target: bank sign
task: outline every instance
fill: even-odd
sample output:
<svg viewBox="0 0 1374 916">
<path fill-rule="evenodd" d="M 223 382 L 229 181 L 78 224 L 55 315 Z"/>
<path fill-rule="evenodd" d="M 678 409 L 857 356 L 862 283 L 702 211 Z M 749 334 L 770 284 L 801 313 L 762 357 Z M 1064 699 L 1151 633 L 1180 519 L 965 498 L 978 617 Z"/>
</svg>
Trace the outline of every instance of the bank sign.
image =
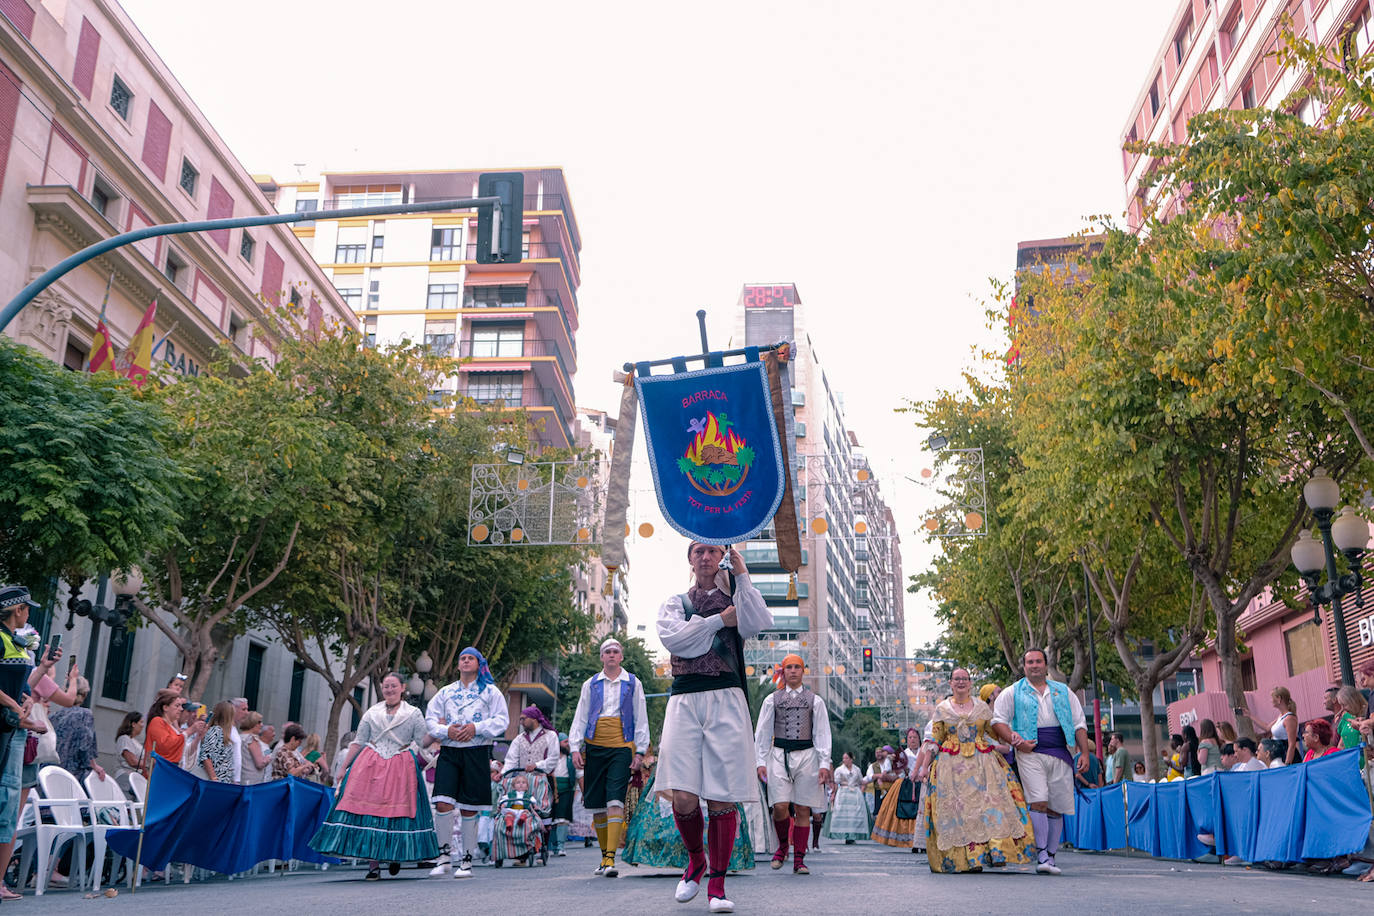
<svg viewBox="0 0 1374 916">
<path fill-rule="evenodd" d="M 1357 626 L 1358 638 L 1362 647 L 1367 647 L 1374 646 L 1374 615 L 1371 615 L 1357 621 Z"/>
</svg>

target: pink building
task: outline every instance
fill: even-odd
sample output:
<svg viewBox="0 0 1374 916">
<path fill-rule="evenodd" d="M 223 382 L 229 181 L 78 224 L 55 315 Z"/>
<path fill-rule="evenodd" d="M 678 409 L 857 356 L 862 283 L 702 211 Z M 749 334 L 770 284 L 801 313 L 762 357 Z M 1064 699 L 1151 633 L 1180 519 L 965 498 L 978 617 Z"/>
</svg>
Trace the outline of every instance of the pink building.
<svg viewBox="0 0 1374 916">
<path fill-rule="evenodd" d="M 1202 110 L 1286 107 L 1311 125 L 1322 115 L 1312 100 L 1291 98 L 1294 90 L 1304 84 L 1305 73 L 1282 69 L 1275 58 L 1284 16 L 1290 18 L 1294 32 L 1325 46 L 1340 45 L 1344 55 L 1363 55 L 1371 45 L 1370 0 L 1181 0 L 1138 94 L 1121 137 L 1123 146 L 1134 141 L 1179 142 L 1186 140 L 1188 119 Z M 1311 609 L 1293 610 L 1266 591 L 1241 615 L 1238 625 L 1249 653 L 1242 658 L 1242 679 L 1251 718 L 1269 724 L 1276 716 L 1269 697 L 1273 686 L 1287 686 L 1297 703 L 1300 719 L 1322 714 L 1322 696 L 1327 686 L 1339 681 L 1335 634 L 1328 609 L 1317 623 Z M 1171 732 L 1198 718 L 1233 721 L 1232 711 L 1221 686 L 1220 667 L 1214 650 L 1199 652 L 1203 691 L 1167 706 Z M 1138 229 L 1154 191 L 1143 188 L 1155 164 L 1150 158 L 1122 150 L 1129 227 Z M 1355 667 L 1374 657 L 1374 613 L 1356 608 L 1346 599 L 1347 637 Z"/>
<path fill-rule="evenodd" d="M 1304 74 L 1280 69 L 1274 57 L 1284 14 L 1291 18 L 1295 32 L 1327 46 L 1349 35 L 1344 53 L 1364 54 L 1371 43 L 1370 0 L 1181 0 L 1143 84 L 1121 136 L 1122 145 L 1132 141 L 1179 142 L 1185 139 L 1188 119 L 1199 112 L 1221 108 L 1287 107 L 1311 124 L 1321 115 L 1310 100 L 1288 100 L 1293 89 L 1303 84 Z M 1140 227 L 1144 206 L 1153 193 L 1141 188 L 1153 165 L 1152 159 L 1122 150 L 1128 221 L 1132 230 Z"/>
</svg>

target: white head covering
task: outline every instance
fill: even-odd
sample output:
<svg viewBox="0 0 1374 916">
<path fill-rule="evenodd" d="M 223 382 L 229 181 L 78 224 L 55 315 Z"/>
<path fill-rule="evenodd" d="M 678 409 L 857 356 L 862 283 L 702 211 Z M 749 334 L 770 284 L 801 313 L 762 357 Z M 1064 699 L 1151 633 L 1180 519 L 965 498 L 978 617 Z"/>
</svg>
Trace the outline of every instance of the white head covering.
<svg viewBox="0 0 1374 916">
<path fill-rule="evenodd" d="M 623 654 L 623 646 L 618 640 L 613 637 L 607 637 L 600 645 L 599 652 L 603 652 L 612 647 L 620 649 Z"/>
</svg>

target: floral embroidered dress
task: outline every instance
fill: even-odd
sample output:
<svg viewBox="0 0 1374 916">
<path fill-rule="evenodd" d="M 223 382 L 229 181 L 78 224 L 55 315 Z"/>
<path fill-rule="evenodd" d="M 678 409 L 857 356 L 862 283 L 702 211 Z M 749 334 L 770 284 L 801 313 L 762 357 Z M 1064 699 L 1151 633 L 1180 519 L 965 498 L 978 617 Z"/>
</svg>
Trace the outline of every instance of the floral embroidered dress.
<svg viewBox="0 0 1374 916">
<path fill-rule="evenodd" d="M 933 872 L 953 873 L 1012 864 L 1030 864 L 1033 860 L 1030 853 L 1034 840 L 1020 783 L 997 751 L 988 730 L 993 711 L 976 696 L 966 710 L 956 711 L 950 698 L 938 704 L 931 734 L 934 754 L 930 772 L 930 790 L 924 811 L 929 865 Z"/>
<path fill-rule="evenodd" d="M 345 772 L 333 808 L 309 844 L 312 848 L 325 854 L 379 861 L 406 862 L 436 857 L 440 853 L 429 801 L 425 791 L 420 763 L 413 749 L 426 735 L 425 717 L 416 707 L 403 703 L 389 716 L 383 702 L 370 707 L 361 719 L 353 743 L 362 746 Z"/>
</svg>

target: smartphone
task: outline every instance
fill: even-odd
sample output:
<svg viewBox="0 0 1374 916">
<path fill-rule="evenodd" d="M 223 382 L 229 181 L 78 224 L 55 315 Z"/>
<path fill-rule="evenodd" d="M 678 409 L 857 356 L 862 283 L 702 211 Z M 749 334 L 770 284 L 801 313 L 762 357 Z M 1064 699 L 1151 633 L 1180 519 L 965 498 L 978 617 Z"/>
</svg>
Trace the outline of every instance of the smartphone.
<svg viewBox="0 0 1374 916">
<path fill-rule="evenodd" d="M 59 652 L 62 639 L 62 633 L 56 633 L 51 636 L 47 652 L 47 657 L 53 657 Z"/>
</svg>

